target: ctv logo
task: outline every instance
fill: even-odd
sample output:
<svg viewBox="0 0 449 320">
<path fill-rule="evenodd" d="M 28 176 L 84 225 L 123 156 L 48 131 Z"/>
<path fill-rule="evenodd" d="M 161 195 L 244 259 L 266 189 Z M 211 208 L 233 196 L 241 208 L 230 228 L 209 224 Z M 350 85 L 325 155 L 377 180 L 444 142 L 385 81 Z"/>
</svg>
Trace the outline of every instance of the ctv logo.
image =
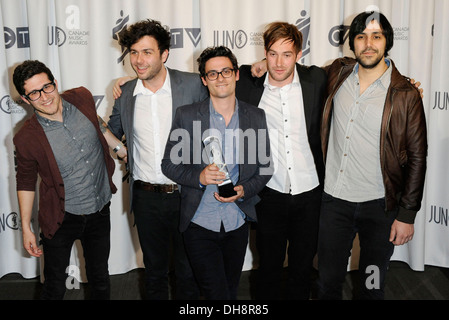
<svg viewBox="0 0 449 320">
<path fill-rule="evenodd" d="M 329 31 L 328 38 L 330 44 L 335 47 L 339 47 L 340 45 L 344 45 L 345 41 L 348 39 L 350 26 L 344 25 L 337 25 L 339 26 L 335 26 Z"/>
<path fill-rule="evenodd" d="M 184 34 L 188 34 L 187 35 L 194 47 L 197 47 L 201 39 L 201 28 L 175 28 L 171 29 L 167 26 L 163 26 L 170 32 L 171 40 L 170 49 L 175 49 L 184 48 Z M 125 16 L 123 10 L 120 13 L 120 18 L 117 19 L 116 26 L 112 30 L 112 38 L 118 42 L 120 36 L 126 29 L 130 20 L 129 15 Z M 121 56 L 117 59 L 117 63 L 124 63 L 124 60 L 128 52 L 127 48 L 122 47 L 121 49 L 122 51 Z"/>
<path fill-rule="evenodd" d="M 18 27 L 14 30 L 8 27 L 4 27 L 4 31 L 5 47 L 7 49 L 9 49 L 15 46 L 17 46 L 17 48 L 29 48 L 30 46 L 29 29 L 28 27 Z"/>
</svg>

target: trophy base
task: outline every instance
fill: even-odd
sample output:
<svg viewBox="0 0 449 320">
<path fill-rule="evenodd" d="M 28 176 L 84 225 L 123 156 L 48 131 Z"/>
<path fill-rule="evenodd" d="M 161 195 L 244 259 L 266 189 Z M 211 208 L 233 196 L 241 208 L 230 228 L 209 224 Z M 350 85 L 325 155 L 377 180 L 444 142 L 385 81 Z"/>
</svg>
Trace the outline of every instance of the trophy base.
<svg viewBox="0 0 449 320">
<path fill-rule="evenodd" d="M 218 188 L 218 192 L 220 196 L 226 198 L 231 197 L 237 195 L 237 193 L 234 189 L 235 186 L 234 185 L 230 180 L 229 183 L 227 183 L 223 185 L 219 185 Z"/>
</svg>

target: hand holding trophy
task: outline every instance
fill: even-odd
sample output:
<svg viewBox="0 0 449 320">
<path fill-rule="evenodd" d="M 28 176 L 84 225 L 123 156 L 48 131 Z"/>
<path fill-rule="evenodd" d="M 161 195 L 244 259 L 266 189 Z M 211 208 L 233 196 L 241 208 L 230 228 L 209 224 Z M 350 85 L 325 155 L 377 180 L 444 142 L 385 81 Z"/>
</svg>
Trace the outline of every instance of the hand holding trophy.
<svg viewBox="0 0 449 320">
<path fill-rule="evenodd" d="M 224 160 L 220 139 L 214 136 L 209 136 L 203 140 L 204 145 L 206 153 L 208 157 L 210 164 L 214 164 L 220 169 L 218 170 L 225 174 L 225 178 L 218 185 L 219 195 L 224 198 L 231 197 L 237 194 L 233 187 L 235 187 L 230 178 L 229 172 Z"/>
</svg>

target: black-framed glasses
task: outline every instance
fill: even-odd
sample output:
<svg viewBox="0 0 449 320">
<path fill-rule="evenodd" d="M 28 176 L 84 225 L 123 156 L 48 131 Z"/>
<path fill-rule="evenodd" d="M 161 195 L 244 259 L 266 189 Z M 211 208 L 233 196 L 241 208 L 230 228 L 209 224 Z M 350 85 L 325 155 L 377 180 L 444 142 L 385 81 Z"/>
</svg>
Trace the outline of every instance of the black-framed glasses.
<svg viewBox="0 0 449 320">
<path fill-rule="evenodd" d="M 35 101 L 39 99 L 41 96 L 41 92 L 48 94 L 52 93 L 56 88 L 55 82 L 51 82 L 51 83 L 46 84 L 39 90 L 35 90 L 31 92 L 27 95 L 22 95 L 26 98 L 31 101 Z"/>
<path fill-rule="evenodd" d="M 234 71 L 234 69 L 232 68 L 225 68 L 220 72 L 213 70 L 206 73 L 206 77 L 211 81 L 217 80 L 220 74 L 221 74 L 223 78 L 230 78 L 232 75 Z"/>
</svg>

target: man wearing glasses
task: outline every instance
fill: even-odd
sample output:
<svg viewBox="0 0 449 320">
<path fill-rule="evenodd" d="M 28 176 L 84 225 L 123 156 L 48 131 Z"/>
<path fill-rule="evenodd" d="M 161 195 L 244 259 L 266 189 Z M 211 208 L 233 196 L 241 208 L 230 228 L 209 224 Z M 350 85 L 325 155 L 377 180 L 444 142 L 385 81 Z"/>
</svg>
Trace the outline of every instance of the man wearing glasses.
<svg viewBox="0 0 449 320">
<path fill-rule="evenodd" d="M 17 171 L 16 175 L 18 199 L 22 224 L 23 246 L 31 256 L 40 257 L 44 251 L 44 275 L 45 279 L 42 292 L 42 299 L 63 299 L 66 288 L 67 273 L 73 242 L 77 239 L 81 239 L 86 265 L 86 271 L 93 299 L 109 299 L 110 290 L 109 281 L 108 262 L 110 247 L 110 226 L 109 207 L 112 194 L 117 192 L 112 180 L 115 164 L 109 153 L 108 143 L 122 157 L 126 157 L 126 150 L 116 138 L 102 124 L 97 115 L 94 101 L 90 92 L 82 87 L 70 90 L 59 95 L 57 82 L 49 69 L 40 61 L 26 61 L 15 69 L 13 77 L 14 84 L 23 101 L 34 108 L 34 115 L 26 122 L 13 139 L 16 149 Z M 39 190 L 39 212 L 38 217 L 43 247 L 43 252 L 39 247 L 31 227 L 31 220 L 38 174 L 41 179 Z"/>
<path fill-rule="evenodd" d="M 200 102 L 178 108 L 175 116 L 162 163 L 162 170 L 166 176 L 181 185 L 181 210 L 180 229 L 183 233 L 187 253 L 197 280 L 207 300 L 219 300 L 236 299 L 238 286 L 248 242 L 248 221 L 256 221 L 255 205 L 259 200 L 257 195 L 271 177 L 271 159 L 269 155 L 269 142 L 265 114 L 263 110 L 236 99 L 235 89 L 239 76 L 237 60 L 232 52 L 226 47 L 213 47 L 203 51 L 198 60 L 202 82 L 209 90 L 210 98 Z M 221 187 L 227 175 L 217 165 L 225 163 L 229 177 L 234 187 L 234 195 L 222 195 Z"/>
<path fill-rule="evenodd" d="M 138 77 L 123 86 L 123 94 L 115 101 L 108 125 L 112 133 L 117 137 L 125 136 L 129 152 L 128 160 L 130 175 L 129 191 L 132 211 L 134 215 L 145 267 L 145 299 L 154 300 L 165 300 L 169 298 L 169 267 L 171 263 L 171 251 L 173 254 L 173 263 L 176 289 L 173 299 L 191 300 L 199 298 L 199 292 L 188 261 L 179 229 L 179 216 L 180 194 L 177 185 L 162 173 L 160 165 L 175 110 L 180 106 L 203 100 L 207 97 L 207 91 L 202 85 L 198 74 L 184 72 L 166 67 L 165 64 L 169 56 L 171 38 L 169 32 L 156 20 L 143 20 L 129 26 L 120 36 L 120 44 L 129 50 L 130 64 Z"/>
</svg>

